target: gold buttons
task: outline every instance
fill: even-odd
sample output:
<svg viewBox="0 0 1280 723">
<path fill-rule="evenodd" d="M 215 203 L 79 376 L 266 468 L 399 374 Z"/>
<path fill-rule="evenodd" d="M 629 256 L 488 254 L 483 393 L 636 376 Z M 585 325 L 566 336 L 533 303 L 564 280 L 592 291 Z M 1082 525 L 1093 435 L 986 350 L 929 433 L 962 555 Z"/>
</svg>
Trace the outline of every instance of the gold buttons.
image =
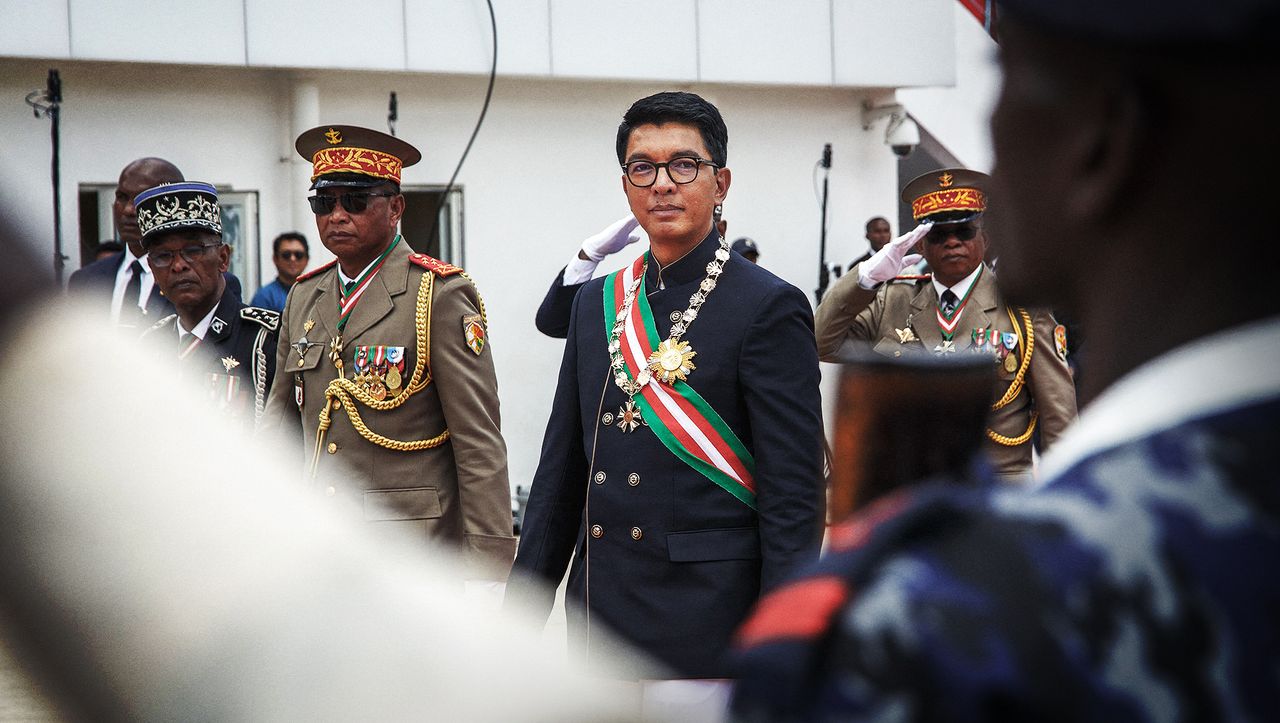
<svg viewBox="0 0 1280 723">
<path fill-rule="evenodd" d="M 338 450 L 338 445 L 334 442 L 330 442 L 327 446 L 327 450 L 329 454 L 335 454 Z"/>
<path fill-rule="evenodd" d="M 334 399 L 332 402 L 332 409 L 336 410 L 340 409 L 342 405 L 341 401 L 338 399 Z"/>
<path fill-rule="evenodd" d="M 332 486 L 326 487 L 326 495 L 330 497 L 334 496 L 336 492 L 335 488 Z"/>
<path fill-rule="evenodd" d="M 640 482 L 640 474 L 632 472 L 628 476 L 627 482 L 631 486 L 637 486 Z"/>
<path fill-rule="evenodd" d="M 304 366 L 305 362 L 305 358 L 299 358 L 297 362 L 297 366 L 300 367 Z"/>
<path fill-rule="evenodd" d="M 603 527 L 597 524 L 592 526 L 590 531 L 592 536 L 597 539 L 602 537 L 603 533 Z"/>
<path fill-rule="evenodd" d="M 614 420 L 614 415 L 610 412 L 606 412 L 602 415 L 601 422 L 604 426 L 611 426 Z"/>
<path fill-rule="evenodd" d="M 601 484 L 605 481 L 606 477 L 606 473 L 603 471 L 598 471 L 594 477 L 595 484 Z"/>
<path fill-rule="evenodd" d="M 674 323 L 680 321 L 682 314 L 682 312 L 678 310 L 673 310 L 669 316 L 670 321 Z"/>
<path fill-rule="evenodd" d="M 630 533 L 633 540 L 640 540 L 643 536 L 643 531 L 638 527 L 632 527 Z"/>
</svg>

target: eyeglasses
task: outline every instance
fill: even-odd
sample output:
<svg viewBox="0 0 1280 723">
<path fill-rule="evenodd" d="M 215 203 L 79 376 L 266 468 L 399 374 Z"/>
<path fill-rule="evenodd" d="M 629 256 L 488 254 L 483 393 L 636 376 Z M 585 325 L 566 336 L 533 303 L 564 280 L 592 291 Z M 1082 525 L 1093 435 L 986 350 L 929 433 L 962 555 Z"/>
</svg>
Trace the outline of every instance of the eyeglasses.
<svg viewBox="0 0 1280 723">
<path fill-rule="evenodd" d="M 666 163 L 656 163 L 644 160 L 637 160 L 622 165 L 626 176 L 632 185 L 641 188 L 646 188 L 651 186 L 656 182 L 659 169 L 666 168 L 670 180 L 677 184 L 688 184 L 697 179 L 700 165 L 704 164 L 719 168 L 717 164 L 705 159 L 689 157 L 674 158 Z"/>
<path fill-rule="evenodd" d="M 926 240 L 931 243 L 939 244 L 944 243 L 951 235 L 964 243 L 975 238 L 980 228 L 976 223 L 963 223 L 961 224 L 946 224 L 933 227 L 926 235 Z"/>
<path fill-rule="evenodd" d="M 308 257 L 307 253 L 303 251 L 282 251 L 277 255 L 284 260 L 302 260 Z"/>
<path fill-rule="evenodd" d="M 177 251 L 161 250 L 150 250 L 147 255 L 150 266 L 157 268 L 167 268 L 171 266 L 176 256 L 180 255 L 187 264 L 196 264 L 210 249 L 220 247 L 222 242 L 184 247 Z"/>
<path fill-rule="evenodd" d="M 343 209 L 347 212 L 353 214 L 363 213 L 368 207 L 369 199 L 375 197 L 391 197 L 398 194 L 386 192 L 349 192 L 338 195 L 314 195 L 307 198 L 314 215 L 327 215 L 333 212 L 336 205 L 340 202 Z"/>
</svg>

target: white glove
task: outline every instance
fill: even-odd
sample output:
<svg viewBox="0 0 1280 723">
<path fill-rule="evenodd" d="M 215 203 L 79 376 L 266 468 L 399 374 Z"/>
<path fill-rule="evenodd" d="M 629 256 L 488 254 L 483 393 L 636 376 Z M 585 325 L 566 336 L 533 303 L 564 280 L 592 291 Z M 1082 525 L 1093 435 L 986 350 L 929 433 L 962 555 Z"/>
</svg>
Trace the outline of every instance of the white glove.
<svg viewBox="0 0 1280 723">
<path fill-rule="evenodd" d="M 583 283 L 591 278 L 598 263 L 606 257 L 643 238 L 644 232 L 633 215 L 629 214 L 582 242 L 581 253 L 576 253 L 566 266 L 562 285 L 568 286 Z"/>
<path fill-rule="evenodd" d="M 919 225 L 911 231 L 889 242 L 870 258 L 859 266 L 859 286 L 868 290 L 895 277 L 907 267 L 919 262 L 923 256 L 917 253 L 907 254 L 928 232 L 933 227 L 931 221 Z"/>
</svg>

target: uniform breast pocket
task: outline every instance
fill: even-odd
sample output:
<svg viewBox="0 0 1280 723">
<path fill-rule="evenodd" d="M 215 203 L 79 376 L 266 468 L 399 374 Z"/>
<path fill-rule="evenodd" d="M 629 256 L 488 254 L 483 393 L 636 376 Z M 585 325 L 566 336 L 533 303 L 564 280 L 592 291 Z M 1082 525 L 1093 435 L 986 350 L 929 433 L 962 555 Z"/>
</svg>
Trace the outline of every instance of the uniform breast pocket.
<svg viewBox="0 0 1280 723">
<path fill-rule="evenodd" d="M 313 341 L 302 341 L 291 345 L 291 350 L 288 368 L 297 371 L 305 371 L 315 369 L 326 356 L 326 344 Z M 299 354 L 299 349 L 305 346 L 305 351 Z"/>
<path fill-rule="evenodd" d="M 873 346 L 873 351 L 881 355 L 888 357 L 899 357 L 911 350 L 916 348 L 903 343 L 896 339 L 882 338 Z"/>
<path fill-rule="evenodd" d="M 364 517 L 366 521 L 393 521 L 434 519 L 442 516 L 441 506 L 436 486 L 415 488 L 384 490 L 369 490 L 364 493 Z"/>
<path fill-rule="evenodd" d="M 669 560 L 673 562 L 697 562 L 735 560 L 753 560 L 761 558 L 758 527 L 746 527 L 744 528 L 723 528 L 671 533 L 667 534 L 667 541 Z"/>
</svg>

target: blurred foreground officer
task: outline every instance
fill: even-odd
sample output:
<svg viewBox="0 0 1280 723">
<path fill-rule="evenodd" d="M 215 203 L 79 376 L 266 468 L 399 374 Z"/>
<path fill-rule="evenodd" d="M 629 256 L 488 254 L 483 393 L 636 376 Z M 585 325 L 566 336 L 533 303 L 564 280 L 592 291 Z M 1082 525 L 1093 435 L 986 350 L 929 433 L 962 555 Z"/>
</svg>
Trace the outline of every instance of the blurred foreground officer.
<svg viewBox="0 0 1280 723">
<path fill-rule="evenodd" d="M 223 275 L 228 269 L 231 251 L 223 242 L 218 196 L 213 186 L 198 181 L 160 185 L 142 192 L 133 200 L 142 241 L 159 289 L 177 310 L 144 332 L 143 337 L 175 348 L 174 354 L 188 371 L 199 374 L 199 384 L 219 408 L 253 426 L 261 418 L 275 371 L 279 314 L 273 311 L 244 305 L 228 287 Z"/>
<path fill-rule="evenodd" d="M 404 141 L 376 131 L 350 126 L 322 126 L 303 133 L 296 141 L 297 152 L 314 164 L 312 205 L 322 243 L 338 258 L 298 278 L 283 313 L 275 381 L 264 427 L 295 428 L 300 420 L 310 474 L 326 473 L 325 493 L 341 496 L 364 510 L 365 519 L 399 529 L 424 541 L 440 541 L 467 549 L 471 578 L 504 581 L 515 550 L 505 447 L 499 428 L 499 402 L 483 304 L 475 287 L 461 269 L 413 251 L 396 230 L 406 205 L 399 186 L 402 167 L 418 162 L 421 153 Z"/>
<path fill-rule="evenodd" d="M 1278 65 L 1273 36 L 1280 10 L 1272 0 L 1166 5 L 1156 17 L 1141 0 L 1065 4 L 1051 0 L 1006 0 L 1000 34 L 1005 87 L 992 118 L 1002 215 L 992 218 L 1002 240 L 1000 284 L 1014 303 L 1070 305 L 1091 332 L 1090 374 L 1084 382 L 1100 392 L 1044 461 L 1042 490 L 971 493 L 935 488 L 902 495 L 831 535 L 834 553 L 817 573 L 767 599 L 741 634 L 745 649 L 736 709 L 740 720 L 848 720 L 1225 721 L 1272 720 L 1280 709 L 1279 660 L 1280 460 L 1280 300 L 1271 286 L 1240 279 L 1240 258 L 1272 270 L 1279 263 L 1273 218 L 1236 210 L 1270 208 L 1280 144 L 1260 142 L 1242 157 L 1239 138 L 1270 138 L 1280 100 L 1272 89 Z M 1235 218 L 1229 252 L 1204 246 L 1227 215 Z M 1232 133 L 1207 133 L 1225 108 L 1232 109 Z"/>
<path fill-rule="evenodd" d="M 851 339 L 868 345 L 876 352 L 893 358 L 908 353 L 958 354 L 989 354 L 998 366 L 998 386 L 987 433 L 987 455 L 995 470 L 1005 479 L 1015 479 L 1030 471 L 1032 463 L 1032 438 L 1038 427 L 1042 446 L 1050 447 L 1076 415 L 1075 390 L 1066 361 L 1065 333 L 1046 312 L 1036 312 L 1002 302 L 993 272 L 982 262 L 988 241 L 982 228 L 988 181 L 986 174 L 954 167 L 925 174 L 908 183 L 902 195 L 921 224 L 912 232 L 890 242 L 834 285 L 817 310 L 815 325 L 821 359 L 835 362 L 844 343 Z M 933 274 L 897 276 L 921 258 L 907 253 L 918 245 Z"/>
<path fill-rule="evenodd" d="M 713 224 L 713 210 L 730 190 L 726 128 L 717 108 L 694 94 L 671 92 L 640 99 L 626 112 L 615 141 L 623 188 L 633 213 L 650 238 L 650 250 L 619 272 L 586 283 L 575 301 L 557 389 L 525 515 L 516 569 L 508 599 L 533 600 L 543 619 L 551 612 L 556 587 L 569 569 L 567 604 L 573 641 L 585 645 L 588 663 L 607 648 L 598 631 L 613 629 L 667 666 L 675 678 L 720 678 L 727 672 L 722 659 L 731 633 L 761 593 L 815 555 L 824 515 L 818 368 L 809 307 L 802 292 L 731 251 Z"/>
</svg>

